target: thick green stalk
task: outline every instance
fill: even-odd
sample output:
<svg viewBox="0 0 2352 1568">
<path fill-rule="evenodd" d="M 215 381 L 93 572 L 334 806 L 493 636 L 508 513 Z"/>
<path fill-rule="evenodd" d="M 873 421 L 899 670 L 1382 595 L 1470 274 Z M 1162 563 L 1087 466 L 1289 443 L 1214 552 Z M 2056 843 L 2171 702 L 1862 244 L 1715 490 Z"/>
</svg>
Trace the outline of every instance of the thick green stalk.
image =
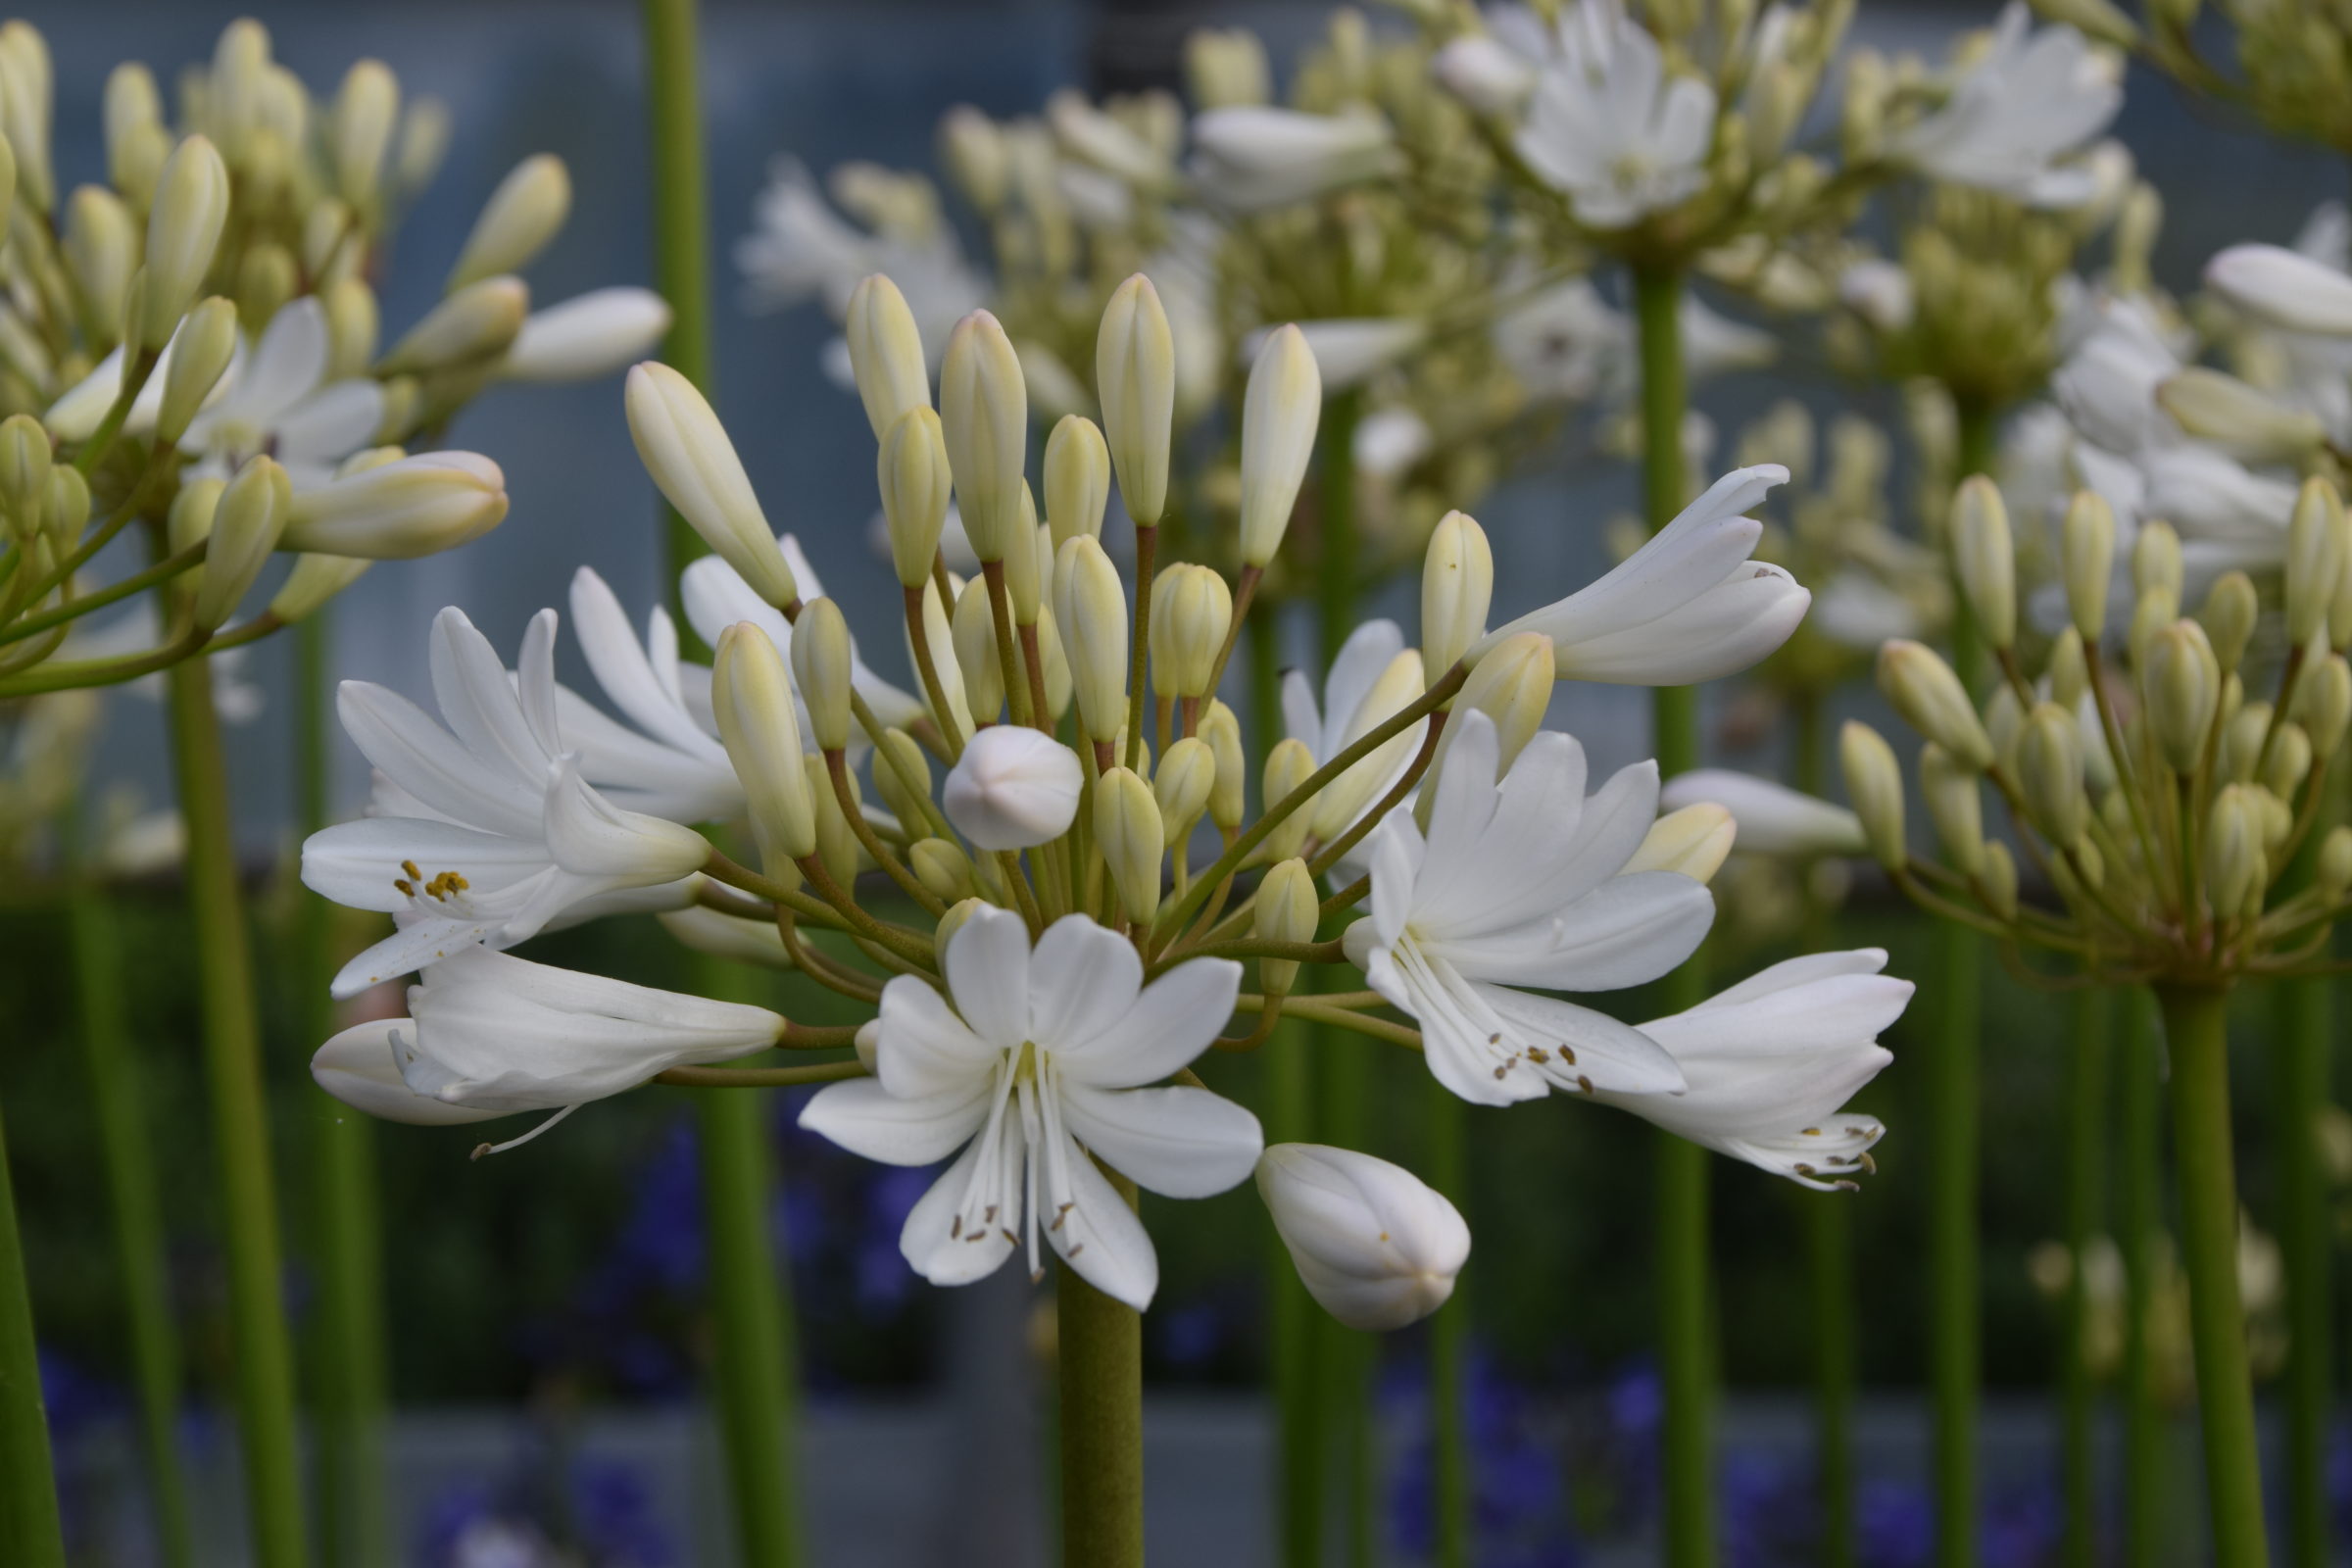
<svg viewBox="0 0 2352 1568">
<path fill-rule="evenodd" d="M 1435 1560 L 1438 1568 L 1468 1568 L 1474 1559 L 1474 1475 L 1466 1430 L 1467 1356 L 1470 1323 L 1468 1302 L 1458 1285 L 1453 1298 L 1430 1319 L 1431 1394 L 1433 1404 Z M 1428 1173 L 1431 1185 L 1466 1212 L 1468 1205 L 1467 1104 L 1432 1078 L 1422 1085 L 1429 1108 Z"/>
<path fill-rule="evenodd" d="M 2161 1256 L 2161 1042 L 2155 1001 L 2144 988 L 2134 988 L 2125 994 L 2117 1112 L 2118 1171 L 2117 1230 L 2127 1284 L 2123 1383 L 2123 1568 L 2155 1568 L 2163 1553 L 2165 1420 L 2158 1401 L 2157 1375 L 2150 1332 Z"/>
<path fill-rule="evenodd" d="M 2166 1028 L 2183 1266 L 2189 1283 L 2191 1330 L 2215 1562 L 2223 1568 L 2265 1568 L 2268 1556 L 2254 1409 L 2238 1280 L 2238 1226 L 2230 1098 L 2227 1023 L 2228 990 L 2204 986 L 2169 986 L 2158 989 Z"/>
<path fill-rule="evenodd" d="M 1709 1311 L 1707 1152 L 1662 1131 L 1657 1136 L 1657 1277 L 1661 1373 L 1664 1387 L 1663 1504 L 1668 1568 L 1711 1568 L 1715 1561 L 1712 1415 L 1714 1360 Z M 1645 513 L 1652 533 L 1666 526 L 1685 505 L 1686 476 L 1680 438 L 1687 398 L 1679 325 L 1681 273 L 1667 269 L 1636 268 L 1633 278 L 1640 350 Z M 1660 774 L 1668 778 L 1695 766 L 1698 760 L 1696 691 L 1687 687 L 1653 690 L 1653 746 Z M 1705 981 L 1701 960 L 1694 958 L 1663 981 L 1661 1011 L 1678 1011 L 1704 1000 Z"/>
<path fill-rule="evenodd" d="M 309 1557 L 297 1439 L 291 1339 L 281 1294 L 282 1257 L 251 956 L 237 871 L 226 773 L 208 660 L 198 657 L 174 665 L 168 674 L 176 782 L 188 839 L 186 869 L 200 995 L 203 1050 L 220 1184 L 220 1209 L 227 1252 L 228 1298 L 252 1557 L 259 1568 L 295 1568 Z"/>
<path fill-rule="evenodd" d="M 2085 1260 L 2102 1224 L 2106 1181 L 2110 1037 L 2114 996 L 2103 989 L 2077 993 L 2067 1089 L 2068 1123 L 2065 1205 L 2066 1241 L 2072 1265 L 2060 1328 L 2062 1468 L 2065 1513 L 2062 1560 L 2069 1568 L 2093 1568 L 2098 1561 L 2098 1503 L 2095 1455 L 2096 1381 L 2085 1352 L 2091 1306 Z"/>
<path fill-rule="evenodd" d="M 65 1568 L 67 1561 L 41 1384 L 29 1289 L 7 1160 L 4 1131 L 0 1131 L 0 1560 L 26 1568 Z"/>
<path fill-rule="evenodd" d="M 395 1539 L 383 1444 L 389 1382 L 384 1314 L 381 1226 L 371 1120 L 321 1092 L 314 1092 L 307 1157 L 314 1196 L 311 1246 L 318 1288 L 313 1364 L 320 1542 L 326 1563 L 354 1568 L 391 1568 Z M 305 836 L 326 827 L 330 809 L 330 610 L 322 609 L 296 627 L 294 718 L 298 811 Z M 334 1013 L 329 988 L 336 962 L 331 906 L 306 890 L 299 892 L 292 931 L 306 1042 L 322 1042 L 332 1032 Z"/>
<path fill-rule="evenodd" d="M 2332 979 L 2318 977 L 2287 981 L 2278 987 L 2278 1025 L 2273 1040 L 2278 1195 L 2278 1231 L 2286 1271 L 2289 1357 L 2284 1373 L 2287 1561 L 2297 1568 L 2328 1568 L 2332 1561 L 2330 1506 L 2326 1470 L 2331 1400 L 2335 1327 L 2332 1298 L 2333 1235 L 2320 1116 L 2331 1100 Z"/>
<path fill-rule="evenodd" d="M 1144 1522 L 1141 1314 L 1096 1289 L 1064 1264 L 1056 1289 L 1058 1355 L 1062 1562 L 1074 1568 L 1144 1568 Z M 1133 1203 L 1134 1186 L 1114 1173 L 1110 1178 Z"/>
<path fill-rule="evenodd" d="M 751 1568 L 781 1568 L 799 1559 L 788 1435 L 793 1389 L 789 1297 L 782 1291 L 767 1218 L 774 1164 L 764 1126 L 765 1094 L 732 1090 L 696 1097 L 716 1336 L 712 1383 L 726 1445 L 740 1550 Z M 713 392 L 707 178 L 700 98 L 697 0 L 643 0 L 647 84 L 654 183 L 657 286 L 673 310 L 664 360 L 709 396 Z M 706 546 L 680 515 L 667 513 L 666 557 L 671 578 Z M 703 972 L 714 984 L 714 965 Z"/>
<path fill-rule="evenodd" d="M 179 1345 L 170 1302 L 160 1194 L 140 1087 L 122 1008 L 125 976 L 113 910 L 101 889 L 83 882 L 70 894 L 69 910 L 83 1053 L 90 1078 L 98 1136 L 105 1173 L 145 1454 L 153 1495 L 158 1542 L 168 1568 L 189 1568 L 195 1559 L 187 1492 L 174 1434 L 181 1388 Z"/>
</svg>

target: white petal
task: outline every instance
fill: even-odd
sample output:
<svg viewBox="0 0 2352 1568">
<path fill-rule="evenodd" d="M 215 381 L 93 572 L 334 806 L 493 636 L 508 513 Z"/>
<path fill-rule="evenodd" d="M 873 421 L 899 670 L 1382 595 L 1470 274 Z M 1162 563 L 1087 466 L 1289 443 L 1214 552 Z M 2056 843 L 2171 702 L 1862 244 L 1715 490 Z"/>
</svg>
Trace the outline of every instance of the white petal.
<svg viewBox="0 0 2352 1568">
<path fill-rule="evenodd" d="M 919 1099 L 906 1099 L 891 1094 L 875 1079 L 857 1079 L 826 1086 L 807 1102 L 798 1124 L 863 1157 L 899 1166 L 922 1166 L 944 1158 L 979 1131 L 990 1104 L 990 1084 L 984 1079 L 972 1080 L 965 1089 Z"/>
<path fill-rule="evenodd" d="M 970 1283 L 995 1272 L 1016 1248 L 1017 1242 L 1003 1226 L 964 1232 L 954 1225 L 965 1193 L 973 1180 L 983 1154 L 983 1141 L 975 1140 L 925 1193 L 906 1216 L 900 1239 L 901 1253 L 917 1273 L 935 1285 L 951 1286 Z M 1000 1160 L 1017 1166 L 1005 1190 L 1018 1192 L 1017 1168 L 1023 1146 L 1018 1138 L 1004 1140 L 999 1152 Z"/>
<path fill-rule="evenodd" d="M 417 1095 L 403 1081 L 395 1060 L 393 1035 L 415 1028 L 408 1018 L 370 1020 L 342 1031 L 320 1046 L 312 1058 L 311 1073 L 320 1089 L 351 1107 L 380 1118 L 418 1125 L 457 1125 L 491 1119 L 506 1112 L 478 1109 Z"/>
<path fill-rule="evenodd" d="M 1141 1311 L 1148 1307 L 1158 1283 L 1156 1258 L 1148 1234 L 1124 1199 L 1084 1152 L 1065 1139 L 1063 1156 L 1067 1162 L 1071 1187 L 1070 1208 L 1047 1231 L 1053 1246 L 1066 1263 L 1097 1289 Z"/>
<path fill-rule="evenodd" d="M 1061 1110 L 1068 1130 L 1091 1151 L 1146 1190 L 1173 1198 L 1203 1198 L 1229 1189 L 1249 1178 L 1264 1146 L 1258 1121 L 1248 1109 L 1206 1090 L 1183 1086 L 1106 1091 L 1072 1082 L 1061 1085 Z"/>
<path fill-rule="evenodd" d="M 1243 973 L 1242 964 L 1223 958 L 1192 958 L 1173 967 L 1144 989 L 1127 1014 L 1111 1029 L 1083 1044 L 1054 1050 L 1055 1066 L 1071 1082 L 1103 1089 L 1127 1089 L 1163 1080 L 1196 1059 L 1208 1046 L 1231 1016 Z"/>
<path fill-rule="evenodd" d="M 1132 944 L 1084 916 L 1073 914 L 1056 921 L 1040 939 L 1032 956 L 1029 979 L 1031 1026 L 1030 1038 L 1049 1050 L 1078 1049 L 1111 1032 L 1136 1004 L 1143 983 L 1142 962 Z"/>
<path fill-rule="evenodd" d="M 1029 998 L 1030 944 L 1026 926 L 1019 916 L 1004 909 L 985 907 L 978 910 L 954 933 L 946 948 L 943 972 L 956 1010 L 979 1038 L 1004 1051 L 1015 1051 L 1032 1036 Z"/>
<path fill-rule="evenodd" d="M 992 1083 L 1003 1058 L 1003 1049 L 978 1036 L 949 1008 L 946 1000 L 925 979 L 903 974 L 885 984 L 880 1002 L 877 1063 L 881 1082 L 896 1097 L 917 1101 L 967 1090 L 973 1083 Z"/>
<path fill-rule="evenodd" d="M 333 465 L 367 445 L 383 422 L 382 389 L 372 379 L 353 378 L 329 384 L 298 402 L 278 419 L 275 429 L 275 455 L 286 464 Z"/>
</svg>

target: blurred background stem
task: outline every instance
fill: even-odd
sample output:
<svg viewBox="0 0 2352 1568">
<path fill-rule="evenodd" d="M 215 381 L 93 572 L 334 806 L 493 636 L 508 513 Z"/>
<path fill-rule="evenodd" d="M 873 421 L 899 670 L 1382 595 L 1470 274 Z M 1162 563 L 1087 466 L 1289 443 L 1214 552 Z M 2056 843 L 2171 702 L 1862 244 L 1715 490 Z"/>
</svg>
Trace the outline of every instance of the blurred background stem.
<svg viewBox="0 0 2352 1568">
<path fill-rule="evenodd" d="M 2087 1257 L 2102 1228 L 2108 1156 L 2109 1068 L 2114 994 L 2103 989 L 2088 989 L 2076 993 L 2067 1081 L 2065 1240 L 2070 1266 L 2059 1325 L 2059 1384 L 2061 1410 L 2061 1478 L 2065 1506 L 2062 1561 L 2070 1568 L 2092 1568 L 2099 1561 L 2096 1441 L 2097 1383 L 2088 1352 L 2092 1300 Z"/>
<path fill-rule="evenodd" d="M 2151 1335 L 2162 1245 L 2160 1085 L 2162 1076 L 2162 1043 L 2154 998 L 2145 988 L 2132 988 L 2123 999 L 2118 1073 L 2117 1141 L 2119 1146 L 2116 1216 L 2126 1292 L 2123 1384 L 2123 1548 L 2119 1559 L 2125 1568 L 2154 1568 L 2161 1560 L 2165 1421 L 2158 1396 L 2156 1360 Z"/>
<path fill-rule="evenodd" d="M 67 1560 L 54 1474 L 28 1284 L 8 1163 L 4 1129 L 0 1129 L 0 1555 L 14 1568 L 66 1568 Z"/>
<path fill-rule="evenodd" d="M 2322 1142 L 2324 1113 L 2331 1103 L 2332 979 L 2322 977 L 2288 981 L 2278 987 L 2277 1026 L 2272 1040 L 2278 1235 L 2285 1266 L 2288 1358 L 2283 1374 L 2286 1560 L 2297 1568 L 2328 1568 L 2333 1559 L 2327 1470 L 2336 1332 L 2330 1276 L 2335 1248 Z"/>
</svg>

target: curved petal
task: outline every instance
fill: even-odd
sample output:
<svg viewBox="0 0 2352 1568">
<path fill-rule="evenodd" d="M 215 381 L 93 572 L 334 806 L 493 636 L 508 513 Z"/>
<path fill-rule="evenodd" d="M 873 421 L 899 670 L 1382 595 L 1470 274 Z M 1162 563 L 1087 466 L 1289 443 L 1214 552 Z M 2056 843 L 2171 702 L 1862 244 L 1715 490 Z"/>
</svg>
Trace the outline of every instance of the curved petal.
<svg viewBox="0 0 2352 1568">
<path fill-rule="evenodd" d="M 1158 1282 L 1156 1257 L 1145 1226 L 1088 1155 L 1064 1138 L 1062 1153 L 1068 1168 L 1070 1206 L 1047 1230 L 1053 1247 L 1066 1263 L 1097 1289 L 1140 1311 L 1148 1308 Z"/>
<path fill-rule="evenodd" d="M 1206 1090 L 1184 1086 L 1106 1091 L 1072 1082 L 1060 1085 L 1061 1112 L 1067 1130 L 1102 1160 L 1149 1191 L 1179 1199 L 1204 1198 L 1231 1188 L 1250 1178 L 1264 1145 L 1257 1118 L 1244 1107 Z"/>
<path fill-rule="evenodd" d="M 1164 1079 L 1200 1056 L 1231 1016 L 1243 973 L 1242 965 L 1229 959 L 1201 957 L 1180 963 L 1144 988 L 1130 1010 L 1113 1028 L 1076 1048 L 1054 1050 L 1053 1061 L 1067 1081 L 1102 1089 L 1128 1089 Z"/>
<path fill-rule="evenodd" d="M 956 1010 L 979 1038 L 1004 1051 L 1016 1051 L 1031 1038 L 1030 992 L 1030 943 L 1026 925 L 1018 915 L 1000 908 L 985 907 L 975 911 L 948 941 L 942 971 Z"/>
<path fill-rule="evenodd" d="M 917 1101 L 962 1090 L 975 1083 L 992 1083 L 1004 1058 L 1002 1050 L 974 1033 L 929 983 L 918 977 L 902 975 L 885 984 L 880 1002 L 876 1065 L 881 1083 L 894 1096 Z"/>
<path fill-rule="evenodd" d="M 277 420 L 275 430 L 276 457 L 289 465 L 332 466 L 367 445 L 383 422 L 384 404 L 381 388 L 373 379 L 354 378 L 332 383 L 300 400 Z"/>
<path fill-rule="evenodd" d="M 1016 1248 L 1015 1238 L 1001 1226 L 964 1231 L 957 1222 L 964 1196 L 978 1175 L 981 1159 L 989 1154 L 982 1140 L 975 1140 L 925 1193 L 909 1212 L 901 1230 L 900 1252 L 919 1275 L 937 1286 L 964 1285 L 994 1273 Z M 1017 1165 L 1023 1151 L 1019 1141 L 1003 1140 L 993 1157 L 1013 1163 L 1015 1179 L 1008 1188 L 1017 1191 Z"/>
<path fill-rule="evenodd" d="M 1132 944 L 1083 915 L 1072 914 L 1054 922 L 1039 940 L 1031 959 L 1029 978 L 1030 1038 L 1054 1053 L 1079 1049 L 1108 1034 L 1136 1005 L 1143 984 L 1143 964 Z"/>
<path fill-rule="evenodd" d="M 1642 1030 L 1594 1010 L 1556 999 L 1482 983 L 1473 988 L 1511 1028 L 1512 1044 L 1544 1051 L 1547 1059 L 1539 1063 L 1552 1082 L 1589 1093 L 1606 1089 L 1628 1094 L 1674 1095 L 1685 1089 L 1685 1073 L 1665 1048 Z"/>
<path fill-rule="evenodd" d="M 917 1099 L 896 1097 L 874 1079 L 858 1079 L 826 1086 L 810 1099 L 798 1119 L 800 1125 L 865 1158 L 900 1166 L 925 1166 L 946 1157 L 978 1131 L 986 1117 L 990 1098 L 987 1080 L 974 1080 L 964 1089 Z"/>
</svg>

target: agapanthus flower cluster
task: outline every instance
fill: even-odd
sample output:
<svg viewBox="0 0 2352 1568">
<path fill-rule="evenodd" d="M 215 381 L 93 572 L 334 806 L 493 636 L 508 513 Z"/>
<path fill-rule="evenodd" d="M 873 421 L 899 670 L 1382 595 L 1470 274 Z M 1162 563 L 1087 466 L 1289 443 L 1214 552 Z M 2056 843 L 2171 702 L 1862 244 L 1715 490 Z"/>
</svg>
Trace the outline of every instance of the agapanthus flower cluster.
<svg viewBox="0 0 2352 1568">
<path fill-rule="evenodd" d="M 197 655 L 232 650 L 309 615 L 377 560 L 413 558 L 456 546 L 496 525 L 508 508 L 501 470 L 475 453 L 426 450 L 458 410 L 498 380 L 566 379 L 613 371 L 649 348 L 667 323 L 667 309 L 642 289 L 606 289 L 534 313 L 520 272 L 560 230 L 570 204 L 569 174 L 554 157 L 526 158 L 494 192 L 449 272 L 443 301 L 384 348 L 374 285 L 393 225 L 437 166 L 450 130 L 438 104 L 404 101 L 394 74 L 372 59 L 354 64 L 332 95 L 317 98 L 271 55 L 268 31 L 250 20 L 226 27 L 209 65 L 183 74 L 172 116 L 145 65 L 118 66 L 103 91 L 108 182 L 59 190 L 50 163 L 51 63 L 38 31 L 17 20 L 0 28 L 0 208 L 11 214 L 0 263 L 9 304 L 0 314 L 0 699 L 131 680 Z M 136 523 L 150 545 L 147 568 L 100 580 L 100 553 Z M 260 612 L 237 614 L 279 553 L 295 559 Z M 88 631 L 85 616 L 135 600 L 118 625 Z"/>
<path fill-rule="evenodd" d="M 1576 739 L 1541 727 L 1556 681 L 1691 682 L 1744 668 L 1788 639 L 1809 598 L 1783 570 L 1754 560 L 1754 506 L 1785 472 L 1765 466 L 1729 474 L 1634 558 L 1583 591 L 1490 630 L 1494 565 L 1479 525 L 1456 513 L 1432 537 L 1417 645 L 1385 620 L 1359 628 L 1317 695 L 1298 677 L 1284 701 L 1288 736 L 1254 753 L 1219 680 L 1294 508 L 1319 425 L 1319 374 L 1303 334 L 1285 326 L 1260 349 L 1246 393 L 1235 574 L 1161 550 L 1176 375 L 1172 329 L 1152 282 L 1138 274 L 1113 293 L 1096 343 L 1105 425 L 1064 415 L 1044 445 L 1041 509 L 1030 483 L 1027 380 L 1004 328 L 984 311 L 958 321 L 941 357 L 936 405 L 919 319 L 887 277 L 865 279 L 848 305 L 848 347 L 878 444 L 878 475 L 906 614 L 858 640 L 792 538 L 775 538 L 723 428 L 689 381 L 656 363 L 630 372 L 626 408 L 648 471 L 712 549 L 681 586 L 713 663 L 688 662 L 662 610 L 640 643 L 603 584 L 584 572 L 573 593 L 574 630 L 615 717 L 555 681 L 556 612 L 534 617 L 514 666 L 454 609 L 433 629 L 436 715 L 374 686 L 344 687 L 343 718 L 379 778 L 371 814 L 312 839 L 304 877 L 334 900 L 393 913 L 398 931 L 345 969 L 341 992 L 419 969 L 407 1017 L 349 1030 L 318 1052 L 318 1081 L 357 1106 L 394 1118 L 442 1123 L 571 1108 L 646 1082 L 836 1081 L 808 1102 L 805 1125 L 878 1161 L 944 1168 L 906 1221 L 901 1249 L 916 1272 L 948 1285 L 1054 1253 L 1103 1292 L 1140 1308 L 1154 1292 L 1155 1255 L 1127 1193 L 1204 1198 L 1256 1175 L 1311 1290 L 1347 1322 L 1395 1327 L 1445 1300 L 1469 1246 L 1458 1214 L 1411 1176 L 1352 1151 L 1264 1147 L 1255 1116 L 1212 1087 L 1219 1054 L 1298 1047 L 1273 1029 L 1286 1012 L 1406 1047 L 1453 1094 L 1496 1106 L 1558 1093 L 1601 1100 L 1793 1180 L 1828 1187 L 1865 1168 L 1880 1124 L 1839 1107 L 1887 1058 L 1875 1040 L 1909 996 L 1876 952 L 1817 955 L 1772 968 L 1691 1010 L 1636 1027 L 1566 996 L 1641 986 L 1688 958 L 1713 918 L 1705 882 L 1729 841 L 1719 808 L 1660 816 L 1654 763 L 1592 782 Z M 670 994 L 540 965 L 503 951 L 559 922 L 654 907 L 683 942 L 801 973 L 874 1009 L 863 1026 L 810 1027 L 745 1004 Z M 1101 537 L 1114 484 L 1136 530 L 1133 576 L 1115 565 Z M 959 578 L 940 551 L 951 495 L 958 502 L 979 570 Z M 811 1068 L 716 1067 L 775 1047 L 832 1053 Z M 863 660 L 900 644 L 911 678 L 893 686 Z M 1304 987 L 1303 964 L 1360 971 Z"/>
</svg>

